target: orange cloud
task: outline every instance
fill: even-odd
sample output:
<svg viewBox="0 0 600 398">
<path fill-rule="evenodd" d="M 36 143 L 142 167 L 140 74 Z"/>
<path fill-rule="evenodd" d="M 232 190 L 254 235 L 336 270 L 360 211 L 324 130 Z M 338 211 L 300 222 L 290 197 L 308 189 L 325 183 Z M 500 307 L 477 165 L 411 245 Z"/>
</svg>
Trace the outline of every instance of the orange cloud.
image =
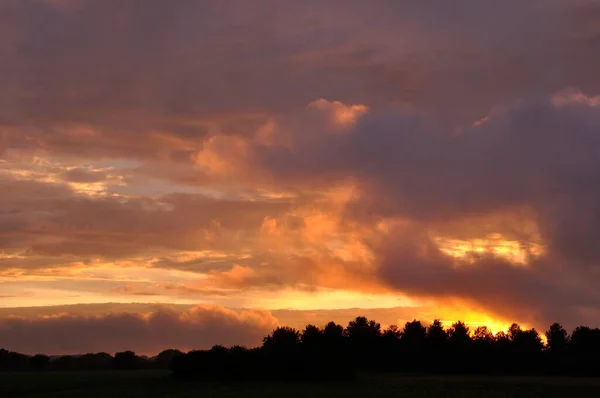
<svg viewBox="0 0 600 398">
<path fill-rule="evenodd" d="M 332 116 L 334 123 L 344 127 L 355 123 L 359 117 L 363 115 L 368 111 L 368 107 L 364 105 L 347 105 L 338 101 L 333 101 L 331 102 L 323 98 L 321 98 L 310 103 L 308 107 L 313 107 L 322 111 L 329 112 Z"/>
<path fill-rule="evenodd" d="M 10 305 L 150 299 L 178 302 L 211 302 L 232 306 L 256 303 L 267 305 L 389 305 L 396 294 L 402 301 L 445 300 L 455 296 L 498 317 L 529 321 L 594 319 L 600 304 L 595 267 L 599 262 L 600 166 L 598 78 L 600 60 L 595 45 L 597 5 L 566 2 L 545 8 L 534 2 L 456 2 L 452 19 L 441 8 L 392 1 L 373 8 L 355 1 L 345 7 L 323 1 L 317 9 L 300 1 L 223 5 L 216 20 L 210 2 L 168 2 L 157 0 L 115 11 L 114 2 L 51 0 L 2 2 L 0 16 L 0 87 L 0 282 Z"/>
</svg>

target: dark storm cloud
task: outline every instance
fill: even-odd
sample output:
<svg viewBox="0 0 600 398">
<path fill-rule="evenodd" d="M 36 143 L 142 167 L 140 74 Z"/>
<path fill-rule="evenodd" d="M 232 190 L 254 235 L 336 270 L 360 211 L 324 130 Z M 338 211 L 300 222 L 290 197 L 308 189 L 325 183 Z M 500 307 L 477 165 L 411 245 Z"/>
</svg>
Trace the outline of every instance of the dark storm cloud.
<svg viewBox="0 0 600 398">
<path fill-rule="evenodd" d="M 560 211 L 582 212 L 588 215 L 590 224 L 595 224 L 593 206 L 600 193 L 595 183 L 600 176 L 600 107 L 574 101 L 558 106 L 545 99 L 522 103 L 492 112 L 487 120 L 460 133 L 436 130 L 422 117 L 397 110 L 374 112 L 364 117 L 346 134 L 328 134 L 325 129 L 320 139 L 303 142 L 290 149 L 282 147 L 258 148 L 263 166 L 282 179 L 293 178 L 301 182 L 326 177 L 336 179 L 346 176 L 356 176 L 364 185 L 365 200 L 371 212 L 404 216 L 425 221 L 450 219 L 519 206 L 534 206 L 542 215 L 546 214 L 558 221 Z M 560 221 L 567 223 L 570 217 L 560 217 Z"/>
<path fill-rule="evenodd" d="M 373 248 L 379 255 L 382 279 L 403 291 L 421 295 L 466 297 L 499 311 L 509 312 L 522 308 L 522 315 L 548 321 L 554 316 L 577 318 L 577 311 L 587 307 L 600 308 L 600 298 L 596 290 L 600 252 L 597 242 L 600 237 L 600 191 L 596 182 L 600 180 L 600 108 L 598 98 L 589 98 L 577 92 L 567 91 L 548 99 L 521 101 L 513 105 L 493 110 L 487 118 L 459 133 L 436 130 L 422 115 L 399 110 L 375 111 L 363 117 L 346 134 L 332 134 L 325 131 L 315 140 L 298 140 L 292 148 L 272 147 L 258 149 L 264 166 L 283 180 L 293 179 L 301 183 L 354 176 L 361 187 L 361 196 L 348 209 L 348 217 L 366 217 L 372 219 L 395 217 L 411 220 L 411 228 L 399 228 L 387 244 Z M 428 228 L 454 220 L 468 220 L 471 216 L 520 211 L 538 225 L 542 241 L 546 246 L 546 255 L 531 260 L 529 267 L 517 267 L 507 261 L 483 257 L 474 264 L 456 267 L 452 258 L 441 252 L 427 233 Z"/>
<path fill-rule="evenodd" d="M 592 308 L 597 312 L 600 308 L 600 295 L 595 287 L 599 279 L 592 273 L 582 269 L 579 263 L 556 260 L 548 256 L 531 260 L 530 264 L 526 266 L 515 264 L 488 254 L 479 255 L 473 262 L 458 261 L 441 252 L 431 241 L 423 227 L 416 226 L 393 233 L 384 247 L 379 247 L 380 259 L 380 275 L 386 282 L 409 295 L 435 297 L 459 297 L 481 305 L 487 310 L 509 319 L 516 319 L 540 327 L 557 320 L 572 328 L 583 322 L 596 322 L 593 316 L 586 315 L 585 311 Z"/>
<path fill-rule="evenodd" d="M 321 96 L 348 102 L 375 104 L 399 102 L 430 109 L 445 120 L 465 121 L 488 111 L 495 103 L 509 101 L 527 94 L 545 94 L 571 84 L 596 93 L 600 87 L 592 71 L 599 69 L 600 59 L 592 48 L 598 34 L 593 28 L 593 6 L 583 2 L 539 1 L 474 1 L 417 3 L 389 1 L 304 2 L 300 1 L 216 2 L 149 0 L 116 1 L 3 1 L 0 62 L 3 66 L 0 121 L 7 126 L 29 127 L 27 143 L 5 130 L 5 145 L 39 145 L 61 151 L 98 156 L 154 156 L 162 144 L 147 131 L 167 131 L 184 140 L 195 142 L 206 134 L 207 127 L 216 123 L 228 131 L 248 131 L 248 126 L 257 126 L 266 114 L 303 105 Z M 82 125 L 91 127 L 96 134 L 75 135 L 69 130 Z"/>
</svg>

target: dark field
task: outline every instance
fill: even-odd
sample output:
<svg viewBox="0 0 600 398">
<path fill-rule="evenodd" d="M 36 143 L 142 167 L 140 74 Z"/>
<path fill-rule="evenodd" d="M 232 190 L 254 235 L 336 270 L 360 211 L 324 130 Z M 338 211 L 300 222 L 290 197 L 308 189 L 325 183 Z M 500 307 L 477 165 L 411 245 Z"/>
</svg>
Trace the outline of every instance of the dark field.
<svg viewBox="0 0 600 398">
<path fill-rule="evenodd" d="M 571 398 L 600 396 L 600 380 L 560 378 L 492 377 L 414 377 L 383 374 L 371 375 L 362 375 L 356 382 L 340 383 L 306 384 L 284 383 L 248 383 L 232 384 L 176 382 L 168 378 L 168 373 L 160 371 L 114 371 L 110 372 L 45 373 L 35 374 L 30 373 L 0 374 L 0 397 L 54 397 L 58 398 L 75 397 L 109 397 L 113 398 L 144 397 L 281 397 L 289 398 L 298 397 L 362 397 L 400 397 L 413 398 L 443 397 L 470 398 L 567 397 Z"/>
</svg>

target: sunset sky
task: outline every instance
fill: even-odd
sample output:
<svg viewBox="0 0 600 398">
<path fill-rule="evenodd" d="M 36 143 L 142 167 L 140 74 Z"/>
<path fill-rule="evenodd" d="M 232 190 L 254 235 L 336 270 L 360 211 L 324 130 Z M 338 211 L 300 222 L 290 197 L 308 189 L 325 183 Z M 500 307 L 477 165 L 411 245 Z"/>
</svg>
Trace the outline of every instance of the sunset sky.
<svg viewBox="0 0 600 398">
<path fill-rule="evenodd" d="M 0 346 L 23 352 L 70 353 L 127 349 L 153 354 L 163 348 L 205 348 L 217 343 L 255 345 L 277 325 L 322 324 L 331 319 L 343 323 L 363 313 L 386 325 L 438 318 L 448 324 L 459 319 L 501 330 L 514 321 L 544 331 L 550 323 L 600 325 L 600 0 L 487 0 L 425 1 L 375 0 L 0 0 Z"/>
</svg>

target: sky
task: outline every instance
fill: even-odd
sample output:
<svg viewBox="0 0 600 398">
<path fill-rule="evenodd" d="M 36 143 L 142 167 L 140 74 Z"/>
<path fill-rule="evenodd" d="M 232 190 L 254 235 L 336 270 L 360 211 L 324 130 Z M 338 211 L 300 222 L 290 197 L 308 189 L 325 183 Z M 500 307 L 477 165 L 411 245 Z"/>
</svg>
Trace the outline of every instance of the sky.
<svg viewBox="0 0 600 398">
<path fill-rule="evenodd" d="M 600 0 L 464 0 L 448 1 L 266 0 L 1 0 L 0 11 L 0 345 L 23 352 L 69 353 L 131 349 L 147 354 L 171 347 L 186 349 L 235 344 L 255 345 L 278 324 L 299 327 L 307 323 L 346 322 L 358 314 L 373 317 L 385 325 L 439 318 L 447 325 L 461 318 L 474 327 L 485 322 L 497 332 L 514 322 L 543 331 L 555 320 L 566 326 L 600 326 L 600 187 Z"/>
</svg>

